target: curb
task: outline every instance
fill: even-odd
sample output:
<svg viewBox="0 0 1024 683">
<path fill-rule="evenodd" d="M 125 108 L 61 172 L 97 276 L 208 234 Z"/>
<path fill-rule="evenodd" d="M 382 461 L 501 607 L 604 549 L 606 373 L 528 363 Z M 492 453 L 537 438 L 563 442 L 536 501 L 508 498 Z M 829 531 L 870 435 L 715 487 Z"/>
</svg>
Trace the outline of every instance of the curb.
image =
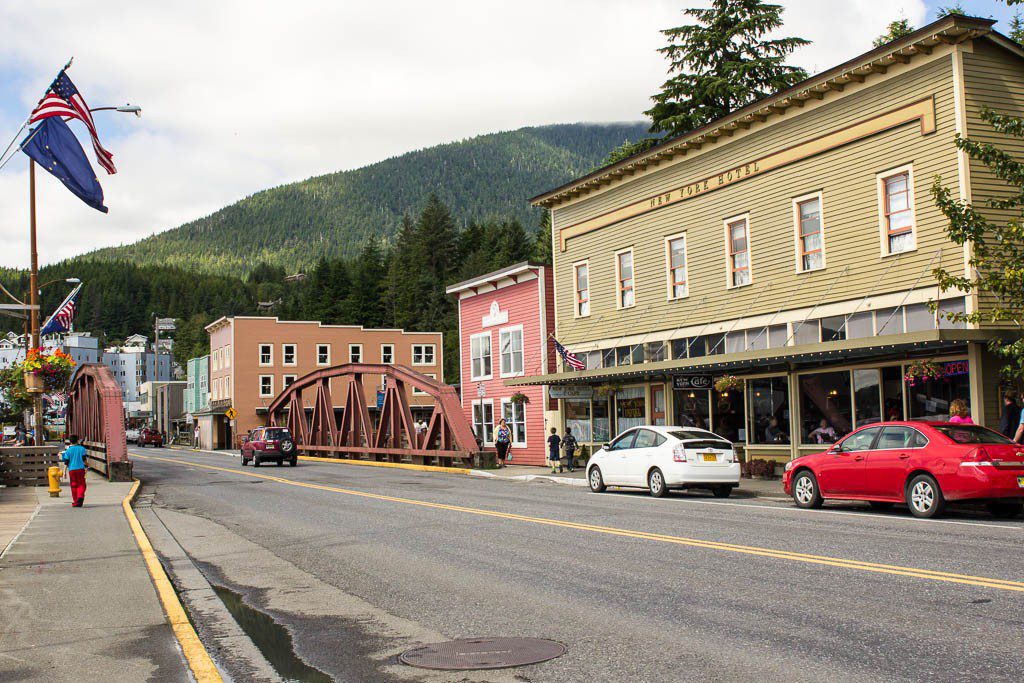
<svg viewBox="0 0 1024 683">
<path fill-rule="evenodd" d="M 198 683 L 222 683 L 223 679 L 194 629 L 174 589 L 138 519 L 132 507 L 141 485 L 141 480 L 136 479 L 129 493 L 122 501 L 122 507 L 162 604 L 169 623 L 195 678 Z"/>
</svg>

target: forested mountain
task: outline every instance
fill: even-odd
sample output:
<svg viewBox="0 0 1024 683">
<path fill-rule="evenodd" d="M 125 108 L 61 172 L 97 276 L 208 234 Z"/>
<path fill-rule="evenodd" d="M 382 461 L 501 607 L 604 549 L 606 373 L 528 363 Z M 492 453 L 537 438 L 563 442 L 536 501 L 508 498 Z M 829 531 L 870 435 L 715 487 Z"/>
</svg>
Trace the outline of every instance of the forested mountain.
<svg viewBox="0 0 1024 683">
<path fill-rule="evenodd" d="M 307 268 L 321 258 L 355 257 L 368 236 L 380 237 L 386 249 L 399 229 L 404 214 L 418 215 L 432 194 L 449 208 L 458 226 L 513 218 L 532 230 L 540 216 L 527 203 L 528 198 L 594 169 L 619 143 L 645 136 L 646 124 L 569 124 L 527 128 L 482 136 L 412 152 L 355 170 L 338 172 L 262 191 L 195 221 L 128 245 L 98 250 L 86 256 L 95 260 L 128 260 L 137 264 L 169 265 L 216 274 L 248 274 L 259 262 L 280 266 L 290 273 Z"/>
</svg>

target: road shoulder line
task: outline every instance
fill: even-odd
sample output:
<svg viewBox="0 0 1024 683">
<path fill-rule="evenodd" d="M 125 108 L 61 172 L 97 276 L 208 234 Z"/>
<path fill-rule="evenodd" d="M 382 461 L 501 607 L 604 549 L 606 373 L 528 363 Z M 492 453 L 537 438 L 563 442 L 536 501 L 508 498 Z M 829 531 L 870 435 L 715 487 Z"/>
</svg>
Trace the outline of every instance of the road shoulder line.
<svg viewBox="0 0 1024 683">
<path fill-rule="evenodd" d="M 198 683 L 222 683 L 222 678 L 209 654 L 204 647 L 190 621 L 176 593 L 132 507 L 132 503 L 138 495 L 141 481 L 136 479 L 129 493 L 122 501 L 122 507 L 164 609 L 165 614 L 190 668 Z"/>
</svg>

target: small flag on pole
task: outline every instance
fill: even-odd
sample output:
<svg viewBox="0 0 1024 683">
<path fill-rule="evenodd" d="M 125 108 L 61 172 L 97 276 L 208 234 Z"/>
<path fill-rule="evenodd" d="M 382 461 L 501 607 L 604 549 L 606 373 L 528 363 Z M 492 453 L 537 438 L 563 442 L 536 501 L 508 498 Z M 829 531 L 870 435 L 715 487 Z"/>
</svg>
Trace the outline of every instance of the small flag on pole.
<svg viewBox="0 0 1024 683">
<path fill-rule="evenodd" d="M 562 358 L 565 364 L 574 370 L 582 370 L 586 367 L 584 362 L 579 359 L 580 358 L 567 349 L 554 338 L 555 348 L 556 350 Z"/>
<path fill-rule="evenodd" d="M 59 116 L 65 119 L 79 119 L 86 125 L 90 135 L 97 161 L 109 174 L 117 173 L 113 161 L 113 155 L 104 148 L 99 140 L 97 130 L 90 110 L 81 94 L 63 69 L 28 119 L 30 124 L 39 122 L 46 118 Z"/>
<path fill-rule="evenodd" d="M 50 317 L 40 330 L 40 336 L 70 331 L 77 308 L 77 300 L 82 284 L 79 284 L 66 298 Z"/>
</svg>

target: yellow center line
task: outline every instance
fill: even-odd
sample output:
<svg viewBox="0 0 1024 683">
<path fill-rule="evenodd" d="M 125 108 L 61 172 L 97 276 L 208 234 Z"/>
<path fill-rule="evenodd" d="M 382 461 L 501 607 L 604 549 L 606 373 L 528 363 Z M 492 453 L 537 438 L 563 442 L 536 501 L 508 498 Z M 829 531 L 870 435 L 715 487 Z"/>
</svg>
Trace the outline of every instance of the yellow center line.
<svg viewBox="0 0 1024 683">
<path fill-rule="evenodd" d="M 345 494 L 369 499 L 482 516 L 639 539 L 799 562 L 917 578 L 1019 592 L 1024 592 L 1024 582 L 937 571 L 912 567 L 877 563 L 714 541 L 552 519 L 397 497 L 293 480 L 266 474 L 153 456 L 132 455 L 138 458 L 241 475 L 316 490 Z"/>
</svg>

